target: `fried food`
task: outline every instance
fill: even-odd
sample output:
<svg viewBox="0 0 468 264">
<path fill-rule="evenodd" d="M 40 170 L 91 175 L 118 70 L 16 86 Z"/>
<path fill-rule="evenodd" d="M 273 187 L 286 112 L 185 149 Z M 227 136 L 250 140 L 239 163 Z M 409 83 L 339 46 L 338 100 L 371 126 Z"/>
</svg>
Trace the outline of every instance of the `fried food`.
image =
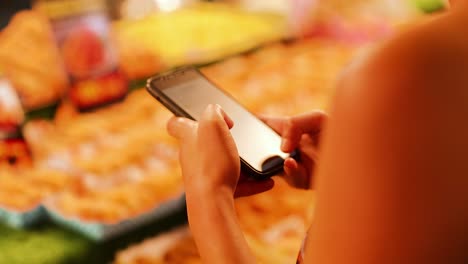
<svg viewBox="0 0 468 264">
<path fill-rule="evenodd" d="M 74 177 L 74 183 L 58 194 L 52 203 L 47 206 L 65 217 L 76 217 L 83 220 L 109 223 L 113 223 L 130 218 L 151 210 L 167 200 L 176 198 L 182 194 L 182 179 L 178 164 L 178 152 L 176 142 L 165 132 L 165 125 L 171 114 L 142 89 L 131 94 L 122 102 L 93 112 L 70 116 L 65 120 L 55 120 L 60 122 L 37 121 L 31 122 L 24 128 L 24 135 L 28 142 L 35 158 L 35 165 L 62 171 Z"/>
<path fill-rule="evenodd" d="M 67 174 L 58 171 L 46 169 L 40 169 L 36 168 L 32 169 L 27 169 L 23 168 L 19 169 L 7 168 L 0 168 L 0 207 L 6 208 L 10 210 L 23 211 L 29 210 L 37 206 L 46 198 L 64 188 L 70 183 L 71 179 Z"/>
<path fill-rule="evenodd" d="M 16 14 L 9 24 L 0 34 L 0 63 L 5 72 L 5 74 L 12 83 L 14 88 L 17 90 L 24 107 L 27 109 L 35 109 L 52 103 L 58 100 L 63 94 L 68 84 L 67 77 L 60 61 L 60 57 L 55 43 L 50 25 L 47 19 L 40 14 L 34 11 L 23 11 Z"/>
</svg>

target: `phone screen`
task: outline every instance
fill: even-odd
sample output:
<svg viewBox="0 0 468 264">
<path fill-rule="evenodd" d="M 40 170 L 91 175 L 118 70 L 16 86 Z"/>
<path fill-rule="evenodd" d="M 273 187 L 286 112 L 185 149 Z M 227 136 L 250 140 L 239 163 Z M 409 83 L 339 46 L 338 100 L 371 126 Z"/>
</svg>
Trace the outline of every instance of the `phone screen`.
<svg viewBox="0 0 468 264">
<path fill-rule="evenodd" d="M 281 140 L 280 136 L 268 126 L 247 110 L 230 96 L 210 82 L 200 73 L 196 70 L 187 70 L 182 74 L 173 78 L 165 78 L 155 79 L 151 81 L 151 86 L 155 87 L 168 99 L 193 118 L 193 119 L 198 120 L 208 104 L 219 104 L 226 113 L 234 122 L 234 126 L 231 130 L 232 135 L 237 146 L 240 157 L 252 168 L 261 173 L 266 172 L 279 167 L 282 168 L 283 162 L 290 154 L 282 152 L 280 148 Z M 159 98 L 160 101 L 165 99 Z"/>
</svg>

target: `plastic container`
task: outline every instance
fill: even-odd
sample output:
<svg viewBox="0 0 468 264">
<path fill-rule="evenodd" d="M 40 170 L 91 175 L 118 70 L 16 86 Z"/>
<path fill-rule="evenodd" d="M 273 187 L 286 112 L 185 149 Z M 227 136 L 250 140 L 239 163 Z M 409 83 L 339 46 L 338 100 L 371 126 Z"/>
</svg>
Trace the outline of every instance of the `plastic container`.
<svg viewBox="0 0 468 264">
<path fill-rule="evenodd" d="M 45 219 L 46 215 L 45 210 L 41 205 L 37 205 L 27 210 L 20 211 L 0 206 L 0 220 L 6 224 L 13 227 L 18 228 L 23 228 L 31 226 Z"/>
</svg>

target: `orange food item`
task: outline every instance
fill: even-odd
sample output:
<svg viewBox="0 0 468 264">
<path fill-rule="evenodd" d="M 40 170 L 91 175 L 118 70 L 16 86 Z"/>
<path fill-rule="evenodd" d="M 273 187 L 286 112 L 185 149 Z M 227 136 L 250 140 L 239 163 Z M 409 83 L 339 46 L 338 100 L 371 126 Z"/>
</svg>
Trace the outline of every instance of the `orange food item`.
<svg viewBox="0 0 468 264">
<path fill-rule="evenodd" d="M 250 110 L 257 114 L 280 115 L 294 115 L 318 108 L 322 109 L 326 107 L 327 100 L 333 92 L 336 79 L 344 65 L 349 62 L 357 48 L 325 40 L 304 40 L 286 44 L 280 43 L 271 45 L 251 54 L 236 56 L 201 70 L 215 83 L 226 90 Z"/>
<path fill-rule="evenodd" d="M 7 167 L 14 166 L 20 168 L 25 168 L 31 166 L 32 162 L 29 149 L 25 142 L 21 139 L 8 139 L 4 140 L 0 140 L 0 167 Z"/>
<path fill-rule="evenodd" d="M 0 207 L 5 207 L 12 210 L 22 211 L 31 209 L 36 206 L 49 196 L 66 187 L 70 182 L 70 177 L 63 173 L 57 171 L 45 169 L 40 169 L 36 168 L 32 169 L 26 169 L 24 168 L 18 169 L 0 168 Z"/>
<path fill-rule="evenodd" d="M 61 119 L 54 122 L 42 121 L 29 122 L 24 129 L 24 135 L 34 155 L 36 165 L 58 169 L 72 175 L 73 181 L 67 188 L 57 193 L 56 197 L 48 206 L 67 217 L 77 217 L 84 220 L 112 223 L 136 216 L 157 207 L 166 200 L 178 197 L 182 192 L 182 179 L 178 166 L 177 144 L 166 132 L 165 125 L 171 114 L 143 90 L 132 92 L 123 102 L 88 113 L 70 114 L 68 110 L 62 107 L 57 115 Z"/>
<path fill-rule="evenodd" d="M 126 182 L 107 188 L 91 188 L 83 187 L 79 190 L 68 189 L 57 196 L 55 200 L 46 205 L 51 209 L 59 213 L 65 217 L 71 218 L 75 217 L 85 221 L 107 223 L 111 224 L 137 216 L 159 206 L 163 202 L 177 198 L 182 192 L 181 183 L 181 175 L 174 171 L 166 176 L 156 172 L 146 176 L 143 180 L 134 182 Z"/>
<path fill-rule="evenodd" d="M 34 109 L 57 101 L 63 94 L 68 85 L 68 80 L 61 63 L 60 56 L 54 41 L 52 31 L 49 23 L 47 19 L 35 11 L 22 11 L 15 15 L 8 25 L 0 34 L 0 63 L 7 77 L 12 83 L 14 88 L 17 90 L 24 107 L 27 109 Z"/>
</svg>

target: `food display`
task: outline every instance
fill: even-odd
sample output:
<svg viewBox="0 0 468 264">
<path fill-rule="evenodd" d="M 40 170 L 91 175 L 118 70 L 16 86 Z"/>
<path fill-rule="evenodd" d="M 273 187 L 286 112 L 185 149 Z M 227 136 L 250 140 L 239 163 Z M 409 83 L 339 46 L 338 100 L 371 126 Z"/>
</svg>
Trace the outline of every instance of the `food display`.
<svg viewBox="0 0 468 264">
<path fill-rule="evenodd" d="M 183 193 L 182 181 L 177 158 L 177 144 L 165 131 L 165 125 L 171 114 L 143 90 L 136 90 L 129 94 L 125 100 L 119 103 L 87 113 L 79 113 L 65 102 L 58 108 L 53 121 L 39 120 L 29 122 L 24 126 L 23 133 L 34 158 L 34 169 L 52 172 L 65 177 L 65 184 L 59 188 L 28 193 L 20 190 L 15 197 L 16 203 L 32 199 L 35 204 L 42 204 L 54 216 L 59 216 L 66 221 L 78 220 L 87 223 L 117 224 L 152 211 L 163 203 L 177 198 Z M 355 47 L 326 40 L 305 40 L 301 41 L 278 42 L 265 46 L 261 49 L 228 58 L 223 61 L 201 69 L 210 79 L 230 93 L 250 110 L 258 114 L 291 115 L 317 108 L 325 108 L 336 77 L 355 51 Z M 260 255 L 268 243 L 275 243 L 288 258 L 298 246 L 304 230 L 292 232 L 291 226 L 300 223 L 305 228 L 309 222 L 299 213 L 303 208 L 292 199 L 285 199 L 285 209 L 278 215 L 267 212 L 274 198 L 286 197 L 286 191 L 294 191 L 280 184 L 276 191 L 285 193 L 282 197 L 272 193 L 239 203 L 239 210 L 246 211 L 242 215 L 247 238 Z M 297 211 L 290 216 L 290 210 Z M 267 221 L 260 220 L 272 217 Z M 266 238 L 259 240 L 264 234 Z"/>
<path fill-rule="evenodd" d="M 143 91 L 135 91 L 122 102 L 93 112 L 79 114 L 66 102 L 62 103 L 55 114 L 55 119 L 51 121 L 32 121 L 27 123 L 22 131 L 34 159 L 34 168 L 44 168 L 62 172 L 73 179 L 73 183 L 47 200 L 47 206 L 67 216 L 81 218 L 85 220 L 110 223 L 120 221 L 147 211 L 161 202 L 181 194 L 181 179 L 177 164 L 177 145 L 165 132 L 165 122 L 171 115 Z M 202 5 L 197 8 L 178 11 L 170 15 L 157 14 L 136 22 L 126 21 L 117 22 L 114 27 L 119 44 L 131 43 L 136 46 L 134 39 L 144 32 L 148 34 L 141 43 L 146 43 L 146 47 L 152 47 L 153 54 L 160 54 L 167 57 L 160 59 L 167 65 L 175 65 L 179 63 L 213 59 L 213 57 L 245 50 L 257 43 L 274 39 L 285 33 L 281 26 L 282 20 L 274 15 L 254 15 L 223 6 Z M 214 66 L 203 69 L 209 77 L 229 91 L 254 112 L 276 113 L 279 108 L 288 113 L 301 111 L 281 106 L 276 102 L 292 89 L 298 88 L 285 85 L 310 83 L 304 76 L 297 78 L 281 72 L 283 64 L 288 63 L 294 70 L 300 67 L 309 68 L 306 57 L 300 59 L 301 53 L 295 57 L 294 53 L 307 48 L 295 43 L 293 49 L 288 48 L 288 44 L 275 44 L 267 48 L 244 56 L 236 56 Z M 66 79 L 58 56 L 59 52 L 54 44 L 51 27 L 43 16 L 37 12 L 29 11 L 18 15 L 1 35 L 4 36 L 22 27 L 27 28 L 15 35 L 19 41 L 35 35 L 43 51 L 37 50 L 29 61 L 38 62 L 43 56 L 50 65 L 50 73 L 41 72 L 40 76 L 56 81 Z M 190 23 L 186 36 L 193 36 L 192 42 L 185 40 L 180 36 L 175 36 L 169 28 L 157 26 L 167 24 L 172 29 L 194 20 L 199 24 Z M 162 45 L 166 41 L 177 37 L 180 45 Z M 66 40 L 61 47 L 62 51 L 75 47 Z M 69 39 L 90 34 L 81 29 Z M 97 41 L 87 41 L 77 49 L 83 50 Z M 69 60 L 76 64 L 84 60 L 89 61 L 87 56 Z M 61 56 L 65 62 L 69 59 L 68 55 L 77 55 L 77 50 Z M 91 58 L 98 58 L 101 54 L 93 54 L 101 49 L 94 49 Z M 9 43 L 16 39 L 8 35 L 4 40 Z M 10 55 L 12 61 L 21 61 L 19 56 Z M 284 56 L 293 58 L 288 62 L 283 61 Z M 320 100 L 316 93 L 309 95 L 317 100 Z M 194 60 L 191 55 L 204 55 Z M 28 105 L 28 99 L 24 100 L 22 96 L 22 103 Z M 34 84 L 45 83 L 41 81 L 30 81 Z M 285 80 L 295 78 L 294 84 Z M 12 80 L 23 80 L 13 75 Z M 210 28 L 209 23 L 218 25 Z M 151 58 L 151 54 L 141 55 Z M 297 106 L 292 98 L 292 105 Z M 199 20 L 200 15 L 206 19 Z M 267 93 L 266 97 L 259 96 Z"/>
<path fill-rule="evenodd" d="M 292 115 L 315 109 L 324 109 L 331 94 L 338 76 L 343 68 L 351 58 L 357 47 L 342 44 L 327 40 L 304 40 L 290 43 L 275 43 L 255 52 L 240 56 L 231 57 L 220 63 L 201 69 L 209 78 L 232 95 L 250 110 L 257 114 L 272 115 Z"/>
<path fill-rule="evenodd" d="M 12 169 L 11 170 L 3 168 L 4 169 L 0 169 L 0 207 L 18 211 L 24 211 L 36 207 L 41 203 L 43 198 L 66 187 L 70 182 L 71 178 L 65 174 L 57 171 L 49 170 L 41 170 L 37 169 L 33 170 L 29 169 L 16 170 Z"/>
<path fill-rule="evenodd" d="M 115 222 L 129 218 L 151 209 L 163 201 L 176 197 L 182 193 L 180 173 L 177 166 L 177 147 L 173 139 L 165 133 L 165 122 L 171 115 L 151 99 L 144 90 L 133 92 L 124 102 L 95 112 L 82 114 L 53 123 L 42 121 L 29 123 L 24 131 L 36 160 L 36 166 L 51 168 L 73 175 L 76 179 L 72 187 L 61 192 L 47 205 L 66 216 L 75 217 L 90 221 L 107 222 Z"/>
<path fill-rule="evenodd" d="M 72 175 L 76 178 L 72 187 L 61 192 L 49 206 L 67 216 L 77 217 L 91 221 L 114 222 L 137 215 L 150 209 L 160 202 L 180 194 L 182 182 L 177 163 L 177 147 L 174 140 L 165 132 L 165 124 L 171 115 L 142 89 L 130 94 L 125 101 L 97 111 L 66 116 L 58 110 L 55 122 L 38 121 L 29 123 L 23 131 L 35 158 L 36 166 L 56 169 Z M 324 108 L 328 97 L 331 92 L 335 78 L 343 66 L 350 58 L 353 48 L 331 43 L 324 44 L 318 41 L 304 41 L 295 43 L 280 43 L 271 45 L 259 51 L 230 58 L 220 63 L 201 69 L 209 78 L 225 89 L 255 113 L 282 115 L 296 114 L 315 108 Z M 326 61 L 330 58 L 334 59 L 333 64 Z M 315 66 L 317 71 L 311 71 Z M 284 72 L 284 68 L 290 69 Z"/>
<path fill-rule="evenodd" d="M 4 172 L 2 166 L 3 190 L 0 207 L 16 212 L 35 215 L 36 207 L 49 213 L 51 217 L 59 222 L 99 224 L 111 226 L 144 217 L 167 202 L 177 200 L 183 192 L 181 176 L 177 158 L 177 144 L 165 132 L 165 123 L 171 115 L 142 90 L 132 92 L 121 102 L 84 113 L 78 110 L 88 110 L 91 103 L 102 97 L 94 91 L 113 92 L 112 85 L 114 79 L 105 77 L 94 83 L 95 73 L 102 74 L 102 61 L 115 62 L 108 41 L 99 12 L 87 13 L 89 8 L 102 7 L 97 2 L 90 6 L 83 6 L 76 2 L 69 8 L 61 8 L 66 1 L 36 1 L 35 10 L 18 13 L 1 35 L 0 42 L 2 46 L 0 65 L 5 71 L 20 99 L 20 106 L 25 108 L 26 118 L 19 117 L 15 126 L 21 129 L 20 139 L 27 143 L 20 146 L 9 139 L 8 149 L 2 147 L 1 151 L 20 153 L 29 158 L 28 168 L 9 168 L 9 155 Z M 283 20 L 276 15 L 264 14 L 259 16 L 222 5 L 201 5 L 190 9 L 177 11 L 169 15 L 159 13 L 139 21 L 119 21 L 112 25 L 113 35 L 121 63 L 120 68 L 132 78 L 145 77 L 155 72 L 178 64 L 209 61 L 252 48 L 261 43 L 277 39 L 285 33 L 281 26 Z M 51 120 L 31 118 L 32 111 L 52 104 L 59 104 Z M 175 26 L 186 31 L 187 40 L 173 33 Z M 33 41 L 38 45 L 26 45 L 24 50 L 11 48 Z M 75 87 L 84 83 L 86 87 L 81 90 Z M 166 45 L 167 41 L 175 44 L 177 39 L 180 45 Z M 208 24 L 216 24 L 216 28 L 208 28 Z M 134 41 L 141 36 L 145 41 Z M 61 179 L 61 184 L 51 184 Z M 76 95 L 77 89 L 84 92 Z M 202 15 L 206 20 L 199 20 Z"/>
<path fill-rule="evenodd" d="M 225 89 L 254 113 L 272 115 L 292 115 L 315 109 L 327 108 L 327 102 L 333 91 L 334 84 L 340 72 L 349 61 L 357 48 L 325 40 L 307 40 L 287 43 L 275 43 L 255 52 L 229 58 L 225 61 L 200 69 L 216 84 Z M 307 228 L 311 224 L 315 193 L 291 188 L 279 177 L 275 177 L 275 187 L 272 191 L 251 197 L 243 198 L 236 200 L 237 213 L 245 236 L 257 259 L 262 263 L 294 263 Z M 133 246 L 119 253 L 115 260 L 115 264 L 201 263 L 195 244 L 188 230 L 178 229 Z"/>
<path fill-rule="evenodd" d="M 40 204 L 48 197 L 68 186 L 72 178 L 65 174 L 57 171 L 38 169 L 34 169 L 21 167 L 13 168 L 0 167 L 0 222 L 4 222 L 15 227 L 24 227 L 32 225 L 44 218 L 43 211 Z"/>
</svg>

